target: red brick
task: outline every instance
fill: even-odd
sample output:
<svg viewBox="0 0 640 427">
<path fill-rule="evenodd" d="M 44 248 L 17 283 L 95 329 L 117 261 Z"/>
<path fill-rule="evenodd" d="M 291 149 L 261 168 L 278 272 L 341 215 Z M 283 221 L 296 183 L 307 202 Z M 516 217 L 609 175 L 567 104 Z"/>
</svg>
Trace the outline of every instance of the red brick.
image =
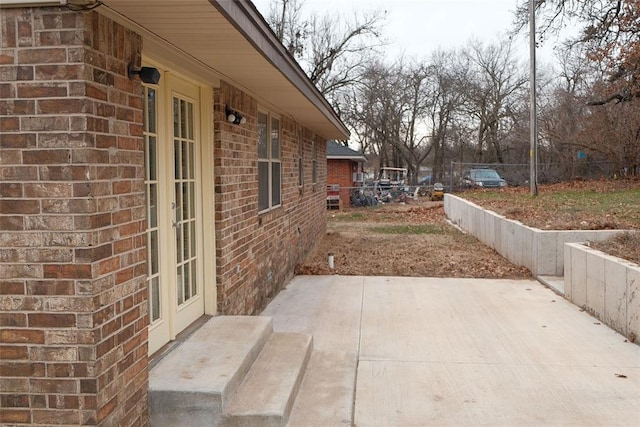
<svg viewBox="0 0 640 427">
<path fill-rule="evenodd" d="M 70 130 L 69 119 L 67 116 L 30 116 L 21 118 L 21 129 L 27 131 L 68 131 Z M 53 163 L 59 163 L 58 161 Z"/>
<path fill-rule="evenodd" d="M 20 130 L 20 121 L 18 117 L 0 117 L 0 131 L 5 132 L 16 132 Z"/>
<path fill-rule="evenodd" d="M 40 205 L 38 200 L 26 200 L 16 199 L 10 200 L 6 199 L 2 199 L 0 202 L 0 211 L 4 214 L 23 214 L 23 215 L 40 213 Z"/>
<path fill-rule="evenodd" d="M 78 80 L 82 78 L 84 73 L 84 66 L 80 64 L 71 64 L 59 65 L 39 65 L 35 67 L 35 78 L 38 80 Z"/>
<path fill-rule="evenodd" d="M 0 167 L 0 175 L 4 180 L 9 181 L 32 181 L 38 179 L 38 171 L 37 167 L 31 166 L 17 166 L 13 167 Z M 0 210 L 1 213 L 5 211 Z"/>
<path fill-rule="evenodd" d="M 2 135 L 2 145 L 3 149 L 15 148 L 20 149 L 32 148 L 36 146 L 36 134 L 30 133 L 25 133 L 11 134 L 7 133 L 7 134 Z"/>
<path fill-rule="evenodd" d="M 48 48 L 46 49 L 27 49 L 18 51 L 18 62 L 22 64 L 34 64 L 57 63 L 61 63 L 66 62 L 66 50 L 63 48 Z"/>
<path fill-rule="evenodd" d="M 39 198 L 68 198 L 72 197 L 72 184 L 67 183 L 38 182 L 40 183 L 24 183 L 24 197 L 36 199 Z"/>
<path fill-rule="evenodd" d="M 29 281 L 27 284 L 27 292 L 31 295 L 45 295 L 58 296 L 75 295 L 75 284 L 71 281 Z"/>
<path fill-rule="evenodd" d="M 54 410 L 50 409 L 51 410 L 34 410 L 32 415 L 34 424 L 61 425 L 80 425 L 80 415 L 79 411 L 73 409 L 69 410 L 58 409 Z"/>
<path fill-rule="evenodd" d="M 20 183 L 0 183 L 0 197 L 7 198 L 21 198 L 23 195 L 23 185 Z"/>
<path fill-rule="evenodd" d="M 28 347 L 24 346 L 6 345 L 0 345 L 0 359 L 11 360 L 19 360 L 24 359 L 24 360 L 28 359 Z"/>
<path fill-rule="evenodd" d="M 87 249 L 79 248 L 74 250 L 75 255 L 74 257 L 76 262 L 85 263 L 90 263 L 98 261 L 107 258 L 111 257 L 113 254 L 113 249 L 112 244 L 107 244 L 96 247 L 86 248 Z"/>
<path fill-rule="evenodd" d="M 52 395 L 48 396 L 49 408 L 62 409 L 81 409 L 79 404 L 80 400 L 79 396 L 71 395 Z"/>
<path fill-rule="evenodd" d="M 76 316 L 72 314 L 38 313 L 28 313 L 28 323 L 31 328 L 37 327 L 42 328 L 61 328 L 76 327 Z"/>
<path fill-rule="evenodd" d="M 92 277 L 92 272 L 91 265 L 81 264 L 44 264 L 44 278 L 67 279 L 87 279 Z"/>
<path fill-rule="evenodd" d="M 0 407 L 5 408 L 12 408 L 29 407 L 29 399 L 27 395 L 3 394 L 0 397 Z"/>
<path fill-rule="evenodd" d="M 13 84 L 7 83 L 0 83 L 0 99 L 5 99 L 14 98 L 15 96 L 15 88 Z"/>
<path fill-rule="evenodd" d="M 105 164 L 108 164 L 110 161 L 110 156 L 108 150 L 88 149 L 84 149 L 80 150 L 73 150 L 73 163 Z"/>
<path fill-rule="evenodd" d="M 11 115 L 15 116 L 26 115 L 30 115 L 35 114 L 35 101 L 31 100 L 4 100 L 0 105 L 0 115 L 7 116 Z M 7 147 L 4 136 L 3 137 L 3 146 Z"/>
<path fill-rule="evenodd" d="M 0 229 L 6 231 L 17 231 L 25 229 L 24 220 L 24 216 L 0 216 Z"/>
<path fill-rule="evenodd" d="M 16 313 L 0 312 L 0 326 L 7 327 L 24 327 L 27 325 L 26 320 L 26 315 L 22 313 Z M 5 341 L 0 340 L 1 343 Z"/>
<path fill-rule="evenodd" d="M 59 379 L 32 379 L 31 382 L 32 391 L 36 393 L 48 393 L 69 394 L 78 393 L 79 389 L 78 379 Z"/>
<path fill-rule="evenodd" d="M 114 397 L 104 405 L 98 409 L 97 418 L 98 422 L 101 422 L 115 410 L 117 406 L 117 397 Z"/>
<path fill-rule="evenodd" d="M 29 81 L 34 79 L 34 67 L 30 66 L 18 66 L 16 70 L 16 80 L 19 81 Z"/>
<path fill-rule="evenodd" d="M 0 331 L 0 342 L 5 343 L 19 343 L 40 344 L 44 344 L 44 331 L 40 330 L 28 329 L 4 329 Z"/>
<path fill-rule="evenodd" d="M 67 88 L 65 84 L 61 83 L 47 83 L 33 84 L 19 83 L 17 86 L 17 98 L 45 98 L 50 97 L 52 98 L 67 97 Z"/>
<path fill-rule="evenodd" d="M 79 99 L 63 98 L 65 99 L 47 99 L 38 101 L 38 114 L 72 114 L 87 113 L 86 101 Z"/>
<path fill-rule="evenodd" d="M 31 415 L 30 411 L 26 410 L 8 409 L 4 409 L 0 411 L 0 423 L 5 424 L 21 423 L 19 424 L 27 423 L 31 423 Z"/>
<path fill-rule="evenodd" d="M 11 50 L 7 49 L 8 50 L 0 50 L 0 65 L 3 65 L 14 64 L 15 60 L 15 50 Z"/>
<path fill-rule="evenodd" d="M 63 166 L 46 166 L 41 168 L 41 175 L 43 179 L 54 181 L 69 181 L 86 180 L 90 175 L 89 167 L 84 165 L 65 165 Z"/>
<path fill-rule="evenodd" d="M 24 282 L 20 281 L 16 282 L 8 282 L 6 281 L 1 284 L 0 289 L 0 294 L 5 295 L 25 295 L 25 287 Z"/>
<path fill-rule="evenodd" d="M 24 164 L 33 164 L 35 165 L 69 163 L 70 162 L 71 154 L 69 150 L 61 150 L 51 149 L 49 150 L 35 150 L 25 151 L 23 154 L 23 158 Z"/>
<path fill-rule="evenodd" d="M 39 377 L 43 376 L 45 369 L 45 365 L 42 363 L 35 363 L 28 361 L 30 362 L 0 362 L 0 376 L 5 377 Z"/>
</svg>

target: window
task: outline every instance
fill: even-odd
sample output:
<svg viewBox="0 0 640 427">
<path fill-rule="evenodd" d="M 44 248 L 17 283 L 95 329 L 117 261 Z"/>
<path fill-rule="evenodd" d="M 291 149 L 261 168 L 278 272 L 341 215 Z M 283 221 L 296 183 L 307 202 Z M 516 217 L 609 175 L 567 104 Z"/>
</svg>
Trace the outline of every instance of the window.
<svg viewBox="0 0 640 427">
<path fill-rule="evenodd" d="M 258 112 L 258 207 L 261 212 L 281 205 L 281 172 L 280 149 L 280 122 L 278 118 L 273 117 L 268 113 Z"/>
</svg>

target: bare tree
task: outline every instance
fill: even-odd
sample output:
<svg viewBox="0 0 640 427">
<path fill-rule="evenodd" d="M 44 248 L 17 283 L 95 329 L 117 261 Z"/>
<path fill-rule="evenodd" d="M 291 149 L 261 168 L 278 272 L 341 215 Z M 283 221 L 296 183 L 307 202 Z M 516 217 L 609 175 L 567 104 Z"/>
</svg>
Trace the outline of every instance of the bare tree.
<svg viewBox="0 0 640 427">
<path fill-rule="evenodd" d="M 430 131 L 430 145 L 427 154 L 433 153 L 433 178 L 440 181 L 443 177 L 445 166 L 445 155 L 450 137 L 450 132 L 454 126 L 456 117 L 461 111 L 462 103 L 464 99 L 462 89 L 466 84 L 468 67 L 456 61 L 461 58 L 456 56 L 454 52 L 439 51 L 434 54 L 428 67 L 429 72 L 425 103 L 426 111 L 426 126 Z"/>
<path fill-rule="evenodd" d="M 266 19 L 282 43 L 299 62 L 311 80 L 330 101 L 337 101 L 336 93 L 348 86 L 355 84 L 363 73 L 370 56 L 375 49 L 383 45 L 381 30 L 386 18 L 385 11 L 367 11 L 353 14 L 352 19 L 345 19 L 342 14 L 337 13 L 321 16 L 317 14 L 304 15 L 302 12 L 304 0 L 275 0 Z"/>
<path fill-rule="evenodd" d="M 623 102 L 640 96 L 640 2 L 636 0 L 536 0 L 536 8 L 539 18 L 540 27 L 539 32 L 542 39 L 550 33 L 554 33 L 571 21 L 577 21 L 583 25 L 581 33 L 574 39 L 569 41 L 569 45 L 578 45 L 584 47 L 588 58 L 600 64 L 606 71 L 608 78 L 599 88 L 599 92 L 589 102 L 593 105 L 602 105 L 612 102 Z M 529 0 L 522 0 L 516 12 L 518 30 L 525 28 L 528 21 Z"/>
<path fill-rule="evenodd" d="M 512 44 L 509 39 L 495 44 L 485 45 L 477 41 L 472 42 L 463 54 L 468 60 L 470 70 L 468 86 L 465 91 L 467 95 L 467 111 L 477 122 L 476 156 L 475 161 L 495 161 L 501 163 L 505 162 L 503 144 L 509 128 L 518 115 L 518 110 L 522 108 L 522 92 L 526 90 L 528 78 L 524 68 L 514 57 Z"/>
</svg>

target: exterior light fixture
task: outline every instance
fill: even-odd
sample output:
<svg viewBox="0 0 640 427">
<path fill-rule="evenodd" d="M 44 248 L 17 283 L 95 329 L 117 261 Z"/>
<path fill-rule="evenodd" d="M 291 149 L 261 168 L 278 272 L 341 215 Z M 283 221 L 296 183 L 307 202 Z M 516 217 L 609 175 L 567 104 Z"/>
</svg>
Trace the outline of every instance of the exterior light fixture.
<svg viewBox="0 0 640 427">
<path fill-rule="evenodd" d="M 137 74 L 141 81 L 145 83 L 152 84 L 156 84 L 160 81 L 161 75 L 157 68 L 149 67 L 141 67 L 140 69 L 136 69 L 133 64 L 128 64 L 128 76 L 132 81 Z"/>
<path fill-rule="evenodd" d="M 238 112 L 232 109 L 227 105 L 225 107 L 225 111 L 226 117 L 229 122 L 238 125 L 245 124 L 247 119 Z"/>
</svg>

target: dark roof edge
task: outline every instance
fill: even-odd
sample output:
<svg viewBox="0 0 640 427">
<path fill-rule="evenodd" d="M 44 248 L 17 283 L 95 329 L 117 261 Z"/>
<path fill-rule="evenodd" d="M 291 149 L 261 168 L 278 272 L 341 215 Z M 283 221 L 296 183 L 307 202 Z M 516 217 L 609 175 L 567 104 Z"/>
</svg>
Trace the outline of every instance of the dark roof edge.
<svg viewBox="0 0 640 427">
<path fill-rule="evenodd" d="M 266 60 L 283 73 L 286 78 L 329 119 L 331 123 L 347 137 L 351 134 L 333 108 L 310 80 L 297 62 L 282 45 L 253 3 L 245 0 L 208 0 L 212 5 L 245 37 Z"/>
</svg>

